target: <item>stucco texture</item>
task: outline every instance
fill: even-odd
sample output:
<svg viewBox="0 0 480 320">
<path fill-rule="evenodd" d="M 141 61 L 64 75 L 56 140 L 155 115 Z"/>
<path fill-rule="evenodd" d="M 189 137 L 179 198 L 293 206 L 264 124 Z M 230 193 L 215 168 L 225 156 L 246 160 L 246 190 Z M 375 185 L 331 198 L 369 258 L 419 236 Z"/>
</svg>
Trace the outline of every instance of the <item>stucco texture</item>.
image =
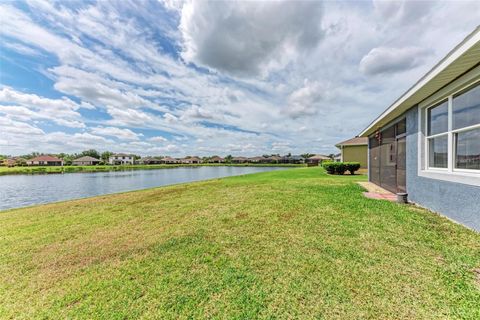
<svg viewBox="0 0 480 320">
<path fill-rule="evenodd" d="M 342 156 L 343 162 L 358 162 L 361 164 L 361 168 L 367 168 L 368 164 L 368 146 L 366 145 L 362 145 L 358 146 L 343 146 L 342 151 Z"/>
</svg>

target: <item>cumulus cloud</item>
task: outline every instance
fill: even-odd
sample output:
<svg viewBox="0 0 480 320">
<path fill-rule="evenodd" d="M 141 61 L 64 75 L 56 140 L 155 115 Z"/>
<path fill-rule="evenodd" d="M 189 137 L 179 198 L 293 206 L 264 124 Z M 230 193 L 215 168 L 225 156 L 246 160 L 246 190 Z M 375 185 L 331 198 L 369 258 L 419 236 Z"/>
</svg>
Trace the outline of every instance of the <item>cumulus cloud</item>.
<svg viewBox="0 0 480 320">
<path fill-rule="evenodd" d="M 279 142 L 273 142 L 272 145 L 272 150 L 277 151 L 285 151 L 291 149 L 291 144 L 289 142 L 281 141 Z"/>
<path fill-rule="evenodd" d="M 225 146 L 225 152 L 247 153 L 250 153 L 256 150 L 258 150 L 258 147 L 251 143 L 243 144 L 234 144 L 230 143 Z"/>
<path fill-rule="evenodd" d="M 87 105 L 78 104 L 67 97 L 59 99 L 50 99 L 33 94 L 23 93 L 7 87 L 0 89 L 0 103 L 12 103 L 18 105 L 0 106 L 0 112 L 10 117 L 23 120 L 32 120 L 36 119 L 49 120 L 63 126 L 78 128 L 82 128 L 86 126 L 81 120 L 81 116 L 77 110 Z"/>
<path fill-rule="evenodd" d="M 3 117 L 0 117 L 0 130 L 4 136 L 8 134 L 33 135 L 40 135 L 44 134 L 44 131 L 30 124 L 24 122 L 18 121 Z"/>
<path fill-rule="evenodd" d="M 161 143 L 166 142 L 169 140 L 161 136 L 154 136 L 156 137 L 152 137 L 148 139 L 149 141 L 158 143 L 159 142 Z"/>
<path fill-rule="evenodd" d="M 293 118 L 298 118 L 304 116 L 310 116 L 314 115 L 318 112 L 321 105 L 323 101 L 325 101 L 329 94 L 329 90 L 318 82 L 306 80 L 304 82 L 304 86 L 294 91 L 289 95 L 288 99 L 288 103 L 284 111 L 287 114 Z"/>
<path fill-rule="evenodd" d="M 257 75 L 268 72 L 272 68 L 280 68 L 293 59 L 297 53 L 310 50 L 318 44 L 322 36 L 321 23 L 322 9 L 320 3 L 312 1 L 270 1 L 264 2 L 192 1 L 185 4 L 181 11 L 181 18 L 180 29 L 182 33 L 184 47 L 182 55 L 188 61 L 192 61 L 204 66 L 234 75 L 247 76 Z"/>
<path fill-rule="evenodd" d="M 139 140 L 139 138 L 144 135 L 136 133 L 129 129 L 123 129 L 115 127 L 93 127 L 92 129 L 91 127 L 91 132 L 98 135 L 105 136 L 116 137 L 120 139 L 129 140 Z"/>
<path fill-rule="evenodd" d="M 389 47 L 380 47 L 374 48 L 366 55 L 361 59 L 359 67 L 361 72 L 368 75 L 383 74 L 390 74 L 409 70 L 422 65 L 427 57 L 432 54 L 431 50 L 419 47 L 412 46 L 410 47 L 395 48 Z"/>
<path fill-rule="evenodd" d="M 212 112 L 206 109 L 196 105 L 194 105 L 182 112 L 181 119 L 184 120 L 212 120 L 219 117 L 217 116 Z"/>
<path fill-rule="evenodd" d="M 143 125 L 146 123 L 152 122 L 155 118 L 151 115 L 139 110 L 129 108 L 125 109 L 118 108 L 111 106 L 107 106 L 107 111 L 110 116 L 114 119 L 109 122 L 112 124 L 120 125 L 129 126 L 127 125 L 134 126 Z"/>
<path fill-rule="evenodd" d="M 417 1 L 399 0 L 395 1 L 373 0 L 374 9 L 377 15 L 386 21 L 386 23 L 403 25 L 411 23 L 417 23 L 436 7 L 437 3 L 433 1 Z"/>
<path fill-rule="evenodd" d="M 287 153 L 330 153 L 335 151 L 334 144 L 355 135 L 392 101 L 477 26 L 480 18 L 480 2 L 378 2 L 370 3 L 295 1 L 236 2 L 188 1 L 94 1 L 75 5 L 65 2 L 28 1 L 21 5 L 14 2 L 0 2 L 0 30 L 2 57 L 11 62 L 12 72 L 1 80 L 21 97 L 0 101 L 1 153 L 52 152 L 77 152 L 86 148 L 153 155 L 166 153 L 182 156 L 184 152 L 201 155 L 234 153 L 248 155 L 276 152 Z M 26 70 L 33 78 L 21 88 L 14 85 L 16 77 L 24 75 Z M 374 74 L 396 74 L 392 77 L 364 76 Z M 163 132 L 178 145 L 163 140 Z M 150 132 L 148 136 L 133 135 L 138 132 Z M 32 84 L 43 83 L 41 90 Z M 430 53 L 420 48 L 433 48 Z M 198 66 L 210 69 L 207 73 Z"/>
</svg>

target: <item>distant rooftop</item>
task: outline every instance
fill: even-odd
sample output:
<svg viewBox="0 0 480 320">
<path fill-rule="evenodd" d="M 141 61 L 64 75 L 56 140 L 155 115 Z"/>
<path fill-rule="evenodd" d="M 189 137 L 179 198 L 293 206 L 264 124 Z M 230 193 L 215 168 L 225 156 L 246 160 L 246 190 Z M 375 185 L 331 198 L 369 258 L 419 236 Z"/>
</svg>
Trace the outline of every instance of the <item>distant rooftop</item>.
<svg viewBox="0 0 480 320">
<path fill-rule="evenodd" d="M 127 157 L 133 156 L 133 154 L 119 153 L 115 153 L 110 156 L 129 156 Z"/>
<path fill-rule="evenodd" d="M 345 146 L 364 145 L 368 145 L 368 138 L 366 137 L 356 137 L 349 139 L 339 143 L 334 146 L 338 147 Z"/>
<path fill-rule="evenodd" d="M 58 162 L 63 160 L 59 158 L 47 155 L 43 155 L 41 156 L 35 157 L 29 160 L 30 161 L 43 161 Z"/>
<path fill-rule="evenodd" d="M 99 159 L 89 156 L 82 156 L 82 157 L 72 160 L 74 161 L 100 161 Z"/>
</svg>

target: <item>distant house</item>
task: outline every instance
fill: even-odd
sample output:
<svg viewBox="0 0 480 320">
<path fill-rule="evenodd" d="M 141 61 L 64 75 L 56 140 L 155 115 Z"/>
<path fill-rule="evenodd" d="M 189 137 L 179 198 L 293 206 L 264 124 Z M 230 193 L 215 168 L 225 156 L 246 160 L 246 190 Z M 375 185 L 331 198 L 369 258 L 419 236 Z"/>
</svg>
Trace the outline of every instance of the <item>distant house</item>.
<svg viewBox="0 0 480 320">
<path fill-rule="evenodd" d="M 16 166 L 21 166 L 26 164 L 26 160 L 22 158 L 18 157 L 11 157 L 13 158 L 8 158 L 3 160 L 2 163 L 3 166 L 11 167 Z"/>
<path fill-rule="evenodd" d="M 305 163 L 305 158 L 299 155 L 292 155 L 288 156 L 283 156 L 280 161 L 282 163 L 300 164 Z"/>
<path fill-rule="evenodd" d="M 72 165 L 98 165 L 100 162 L 100 160 L 96 158 L 89 156 L 83 156 L 72 161 Z"/>
<path fill-rule="evenodd" d="M 282 157 L 274 155 L 267 158 L 268 163 L 279 163 L 282 159 Z"/>
<path fill-rule="evenodd" d="M 2 160 L 2 166 L 12 167 L 15 166 L 16 161 L 12 158 L 7 158 Z"/>
<path fill-rule="evenodd" d="M 180 163 L 180 160 L 179 160 L 168 156 L 161 159 L 161 163 L 168 164 L 176 164 Z"/>
<path fill-rule="evenodd" d="M 156 164 L 160 164 L 165 163 L 162 160 L 162 159 L 151 157 L 143 157 L 145 158 L 141 158 L 139 161 L 140 164 L 149 165 Z"/>
<path fill-rule="evenodd" d="M 183 159 L 181 159 L 181 163 L 186 164 L 198 164 L 202 162 L 202 160 L 200 158 L 196 157 L 187 157 Z"/>
<path fill-rule="evenodd" d="M 63 160 L 53 156 L 46 155 L 42 155 L 28 160 L 26 161 L 27 165 L 32 166 L 63 166 Z"/>
<path fill-rule="evenodd" d="M 211 163 L 224 163 L 225 161 L 225 159 L 221 157 L 218 156 L 214 156 L 212 157 L 206 162 Z"/>
<path fill-rule="evenodd" d="M 248 158 L 244 157 L 240 157 L 242 156 L 238 157 L 233 157 L 231 161 L 233 163 L 244 163 L 248 162 Z"/>
<path fill-rule="evenodd" d="M 318 165 L 322 163 L 324 161 L 331 161 L 331 159 L 327 156 L 318 154 L 310 157 L 306 160 L 307 164 L 312 165 Z"/>
<path fill-rule="evenodd" d="M 355 137 L 334 145 L 341 150 L 341 162 L 359 162 L 362 168 L 368 168 L 368 137 Z"/>
<path fill-rule="evenodd" d="M 135 156 L 131 154 L 120 153 L 116 154 L 112 154 L 109 158 L 109 164 L 114 165 L 133 165 L 135 162 L 134 157 Z"/>
<path fill-rule="evenodd" d="M 260 163 L 264 162 L 266 158 L 265 158 L 261 156 L 256 156 L 258 157 L 254 157 L 248 158 L 248 161 L 252 163 Z"/>
<path fill-rule="evenodd" d="M 333 160 L 335 162 L 341 162 L 341 153 L 337 153 L 339 154 L 334 155 Z"/>
</svg>

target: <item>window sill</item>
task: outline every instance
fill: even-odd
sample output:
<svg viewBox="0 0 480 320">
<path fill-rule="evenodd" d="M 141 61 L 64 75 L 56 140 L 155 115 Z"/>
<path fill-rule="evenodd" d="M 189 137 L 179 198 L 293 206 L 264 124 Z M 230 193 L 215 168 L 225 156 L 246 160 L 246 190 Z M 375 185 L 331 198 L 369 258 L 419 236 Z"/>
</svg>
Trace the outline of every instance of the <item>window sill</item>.
<svg viewBox="0 0 480 320">
<path fill-rule="evenodd" d="M 476 186 L 480 186 L 480 173 L 461 172 L 455 171 L 456 172 L 451 172 L 439 170 L 434 170 L 430 169 L 428 170 L 419 170 L 418 176 L 426 178 L 458 183 L 471 185 Z"/>
</svg>

